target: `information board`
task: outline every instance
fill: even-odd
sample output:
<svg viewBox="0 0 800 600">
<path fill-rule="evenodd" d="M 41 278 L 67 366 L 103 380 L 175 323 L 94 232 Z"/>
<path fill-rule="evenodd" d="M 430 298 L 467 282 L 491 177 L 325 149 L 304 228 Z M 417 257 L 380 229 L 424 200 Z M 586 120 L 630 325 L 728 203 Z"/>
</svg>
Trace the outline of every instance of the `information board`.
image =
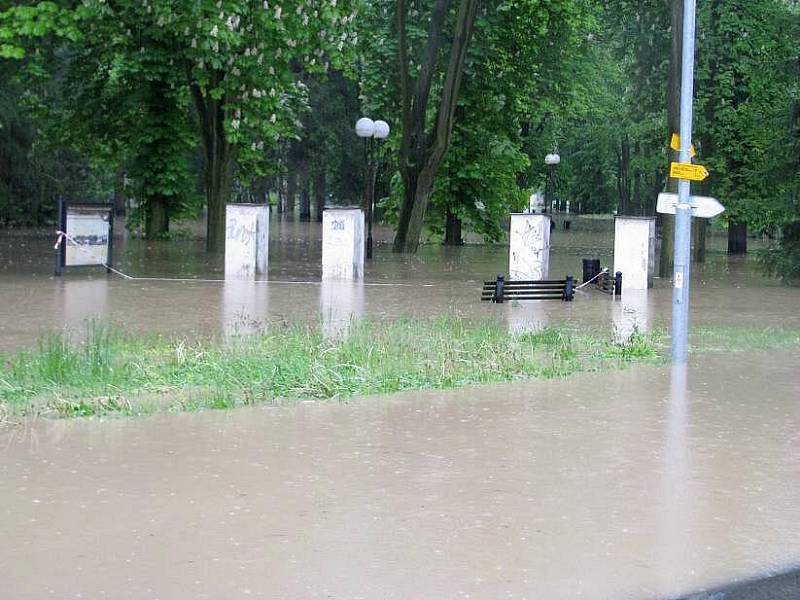
<svg viewBox="0 0 800 600">
<path fill-rule="evenodd" d="M 107 265 L 109 260 L 109 247 L 111 236 L 111 212 L 108 207 L 103 206 L 95 207 L 84 205 L 66 205 L 66 215 L 65 232 L 69 236 L 66 240 L 65 257 L 64 266 L 73 266 Z"/>
</svg>

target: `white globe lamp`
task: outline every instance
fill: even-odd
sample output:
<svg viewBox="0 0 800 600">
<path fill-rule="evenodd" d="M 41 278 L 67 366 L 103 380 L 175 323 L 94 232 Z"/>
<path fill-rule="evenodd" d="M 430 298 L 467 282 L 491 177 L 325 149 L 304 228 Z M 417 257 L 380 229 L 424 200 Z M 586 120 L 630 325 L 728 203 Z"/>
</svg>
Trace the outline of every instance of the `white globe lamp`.
<svg viewBox="0 0 800 600">
<path fill-rule="evenodd" d="M 357 122 L 355 127 L 357 136 L 363 138 L 368 138 L 373 137 L 375 132 L 376 124 L 373 120 L 366 117 L 361 117 Z"/>
</svg>

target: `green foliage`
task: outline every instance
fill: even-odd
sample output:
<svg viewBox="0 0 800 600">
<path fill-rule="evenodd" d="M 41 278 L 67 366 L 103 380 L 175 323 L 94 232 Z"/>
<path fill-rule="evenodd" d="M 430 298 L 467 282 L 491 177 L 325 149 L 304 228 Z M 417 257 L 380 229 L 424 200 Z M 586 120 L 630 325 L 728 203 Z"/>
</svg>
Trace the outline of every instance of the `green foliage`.
<svg viewBox="0 0 800 600">
<path fill-rule="evenodd" d="M 564 69 L 586 46 L 585 31 L 593 20 L 586 3 L 569 1 L 555 3 L 539 0 L 508 0 L 479 8 L 468 54 L 450 147 L 437 175 L 427 219 L 428 226 L 435 233 L 441 233 L 448 212 L 463 220 L 470 228 L 493 241 L 502 235 L 500 228 L 507 213 L 527 205 L 528 190 L 521 186 L 522 174 L 529 168 L 529 158 L 523 150 L 524 141 L 521 132 L 559 103 L 558 96 L 571 90 L 569 73 Z M 398 50 L 392 22 L 394 2 L 372 2 L 364 15 L 366 32 L 362 37 L 362 96 L 371 113 L 381 115 L 399 115 Z M 429 33 L 426 28 L 432 2 L 410 6 L 412 18 L 408 22 L 410 73 L 412 78 L 419 74 Z M 394 210 L 400 203 L 402 189 L 397 178 L 394 197 L 383 206 Z M 434 79 L 431 96 L 437 98 L 441 93 L 441 75 Z M 447 55 L 443 51 L 437 68 L 443 69 Z M 433 107 L 426 118 L 429 123 L 437 116 Z M 393 126 L 396 130 L 401 124 L 394 118 Z"/>
<path fill-rule="evenodd" d="M 787 222 L 786 179 L 776 176 L 785 153 L 782 148 L 791 144 L 790 114 L 798 98 L 797 8 L 791 13 L 788 4 L 766 0 L 752 2 L 709 2 L 703 6 L 700 15 L 703 32 L 698 44 L 698 130 L 710 147 L 698 149 L 711 173 L 709 185 L 726 206 L 725 218 L 746 223 L 753 229 L 764 230 Z"/>
<path fill-rule="evenodd" d="M 223 346 L 215 343 L 132 336 L 96 323 L 90 325 L 82 341 L 72 342 L 62 335 L 47 336 L 36 351 L 20 353 L 6 360 L 0 376 L 0 404 L 16 412 L 54 411 L 64 416 L 82 416 L 101 413 L 147 411 L 149 401 L 156 407 L 172 409 L 221 408 L 285 398 L 342 399 L 356 395 L 389 393 L 413 389 L 444 389 L 473 384 L 565 376 L 575 372 L 622 366 L 636 360 L 654 360 L 656 338 L 643 336 L 636 342 L 640 352 L 621 352 L 619 346 L 558 327 L 512 335 L 496 323 L 445 317 L 429 320 L 353 321 L 346 336 L 334 339 L 323 337 L 320 328 L 301 324 L 279 326 Z"/>
<path fill-rule="evenodd" d="M 88 0 L 79 4 L 43 2 L 0 11 L 0 36 L 6 57 L 26 57 L 30 88 L 37 78 L 66 76 L 67 92 L 63 106 L 40 96 L 38 104 L 51 118 L 49 132 L 53 138 L 76 147 L 107 168 L 124 168 L 134 180 L 142 201 L 170 199 L 173 213 L 190 208 L 194 187 L 189 183 L 190 150 L 201 139 L 206 147 L 206 182 L 221 167 L 232 173 L 238 164 L 238 177 L 246 181 L 268 171 L 268 150 L 281 139 L 296 135 L 300 114 L 307 104 L 307 89 L 300 72 L 321 72 L 342 62 L 355 41 L 353 4 L 347 0 L 314 4 L 294 0 L 287 3 L 234 0 L 202 1 L 140 0 Z M 214 193 L 228 195 L 232 181 L 229 176 Z M 189 113 L 193 103 L 197 119 Z"/>
</svg>

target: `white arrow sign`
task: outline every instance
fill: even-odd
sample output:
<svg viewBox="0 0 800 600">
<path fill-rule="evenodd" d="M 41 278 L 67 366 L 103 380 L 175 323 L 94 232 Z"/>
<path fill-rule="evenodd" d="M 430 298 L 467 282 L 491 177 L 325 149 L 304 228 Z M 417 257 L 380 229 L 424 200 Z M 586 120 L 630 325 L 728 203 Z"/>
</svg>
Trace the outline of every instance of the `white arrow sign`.
<svg viewBox="0 0 800 600">
<path fill-rule="evenodd" d="M 690 200 L 692 216 L 702 218 L 711 218 L 720 214 L 725 210 L 723 205 L 713 198 L 700 196 L 690 196 Z M 659 193 L 658 198 L 656 212 L 667 214 L 675 214 L 678 201 L 678 195 L 674 193 Z"/>
</svg>

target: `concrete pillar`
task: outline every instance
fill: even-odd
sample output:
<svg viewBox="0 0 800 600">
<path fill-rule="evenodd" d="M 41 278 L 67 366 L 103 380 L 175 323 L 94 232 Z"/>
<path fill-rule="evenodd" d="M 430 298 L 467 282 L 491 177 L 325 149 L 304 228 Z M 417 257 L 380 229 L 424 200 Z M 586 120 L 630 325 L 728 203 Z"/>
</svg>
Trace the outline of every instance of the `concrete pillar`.
<svg viewBox="0 0 800 600">
<path fill-rule="evenodd" d="M 269 205 L 261 204 L 227 204 L 226 209 L 225 277 L 227 279 L 254 279 L 257 274 L 266 275 L 268 266 L 269 214 Z"/>
<path fill-rule="evenodd" d="M 363 278 L 364 266 L 364 221 L 364 214 L 361 209 L 351 208 L 328 208 L 323 211 L 322 238 L 322 279 L 359 280 Z"/>
<path fill-rule="evenodd" d="M 655 217 L 641 217 L 617 216 L 615 220 L 614 265 L 611 273 L 622 272 L 623 299 L 628 290 L 645 290 L 653 286 L 653 278 L 655 266 Z"/>
<path fill-rule="evenodd" d="M 550 215 L 536 214 L 513 213 L 510 218 L 509 280 L 542 280 L 547 279 L 549 271 L 550 235 Z"/>
</svg>

